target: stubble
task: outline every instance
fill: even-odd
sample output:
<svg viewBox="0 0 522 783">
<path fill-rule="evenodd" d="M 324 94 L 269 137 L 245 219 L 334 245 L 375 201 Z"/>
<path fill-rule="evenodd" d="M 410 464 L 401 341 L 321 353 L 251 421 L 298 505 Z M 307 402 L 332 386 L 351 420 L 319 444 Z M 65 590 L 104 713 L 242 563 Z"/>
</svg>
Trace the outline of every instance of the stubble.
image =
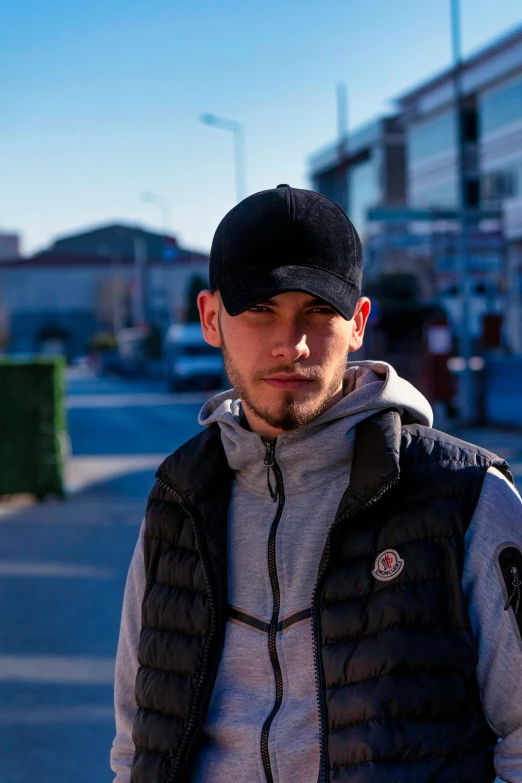
<svg viewBox="0 0 522 783">
<path fill-rule="evenodd" d="M 257 417 L 274 429 L 285 431 L 291 431 L 309 423 L 331 406 L 331 401 L 341 386 L 346 368 L 347 357 L 340 358 L 331 375 L 329 382 L 325 384 L 322 376 L 317 373 L 323 368 L 313 368 L 313 376 L 310 367 L 297 364 L 290 366 L 282 364 L 267 371 L 259 370 L 254 375 L 251 387 L 237 366 L 227 347 L 220 322 L 218 322 L 224 363 L 227 375 L 242 402 L 248 406 Z M 270 374 L 274 375 L 279 372 L 294 373 L 305 375 L 319 382 L 320 389 L 316 394 L 300 400 L 293 391 L 280 392 L 280 403 L 269 408 L 257 397 L 254 390 L 256 384 L 263 383 L 262 376 Z"/>
</svg>

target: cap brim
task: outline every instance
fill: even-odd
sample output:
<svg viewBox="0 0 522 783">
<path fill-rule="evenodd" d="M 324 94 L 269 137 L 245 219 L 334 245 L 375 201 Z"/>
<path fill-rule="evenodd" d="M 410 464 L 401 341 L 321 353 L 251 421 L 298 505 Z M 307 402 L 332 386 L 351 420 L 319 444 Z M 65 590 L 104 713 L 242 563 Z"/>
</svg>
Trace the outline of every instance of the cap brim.
<svg viewBox="0 0 522 783">
<path fill-rule="evenodd" d="M 289 265 L 272 269 L 254 270 L 249 272 L 248 277 L 239 275 L 227 279 L 220 287 L 219 292 L 227 313 L 232 316 L 237 316 L 249 308 L 279 294 L 290 292 L 303 292 L 319 298 L 328 303 L 346 319 L 350 320 L 353 316 L 360 293 L 354 285 L 325 270 L 309 266 Z"/>
</svg>

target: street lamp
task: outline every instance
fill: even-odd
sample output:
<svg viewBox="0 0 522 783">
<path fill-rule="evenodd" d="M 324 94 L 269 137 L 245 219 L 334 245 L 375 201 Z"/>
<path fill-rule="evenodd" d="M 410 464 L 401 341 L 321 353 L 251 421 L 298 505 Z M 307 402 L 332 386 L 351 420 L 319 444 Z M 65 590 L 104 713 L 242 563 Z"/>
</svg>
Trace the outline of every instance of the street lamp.
<svg viewBox="0 0 522 783">
<path fill-rule="evenodd" d="M 162 228 L 164 237 L 164 244 L 166 247 L 170 226 L 170 204 L 164 197 L 148 191 L 143 191 L 140 198 L 146 203 L 156 204 L 162 210 L 162 220 L 163 224 Z"/>
<path fill-rule="evenodd" d="M 140 198 L 146 203 L 154 204 L 160 208 L 162 212 L 162 218 L 163 228 L 162 226 L 163 239 L 162 256 L 159 270 L 160 300 L 159 306 L 160 310 L 166 307 L 167 291 L 166 271 L 163 265 L 167 259 L 168 238 L 170 231 L 170 205 L 167 199 L 159 195 L 149 191 L 143 191 Z"/>
<path fill-rule="evenodd" d="M 245 155 L 244 134 L 244 128 L 242 124 L 236 121 L 222 118 L 212 114 L 207 113 L 200 115 L 200 121 L 205 124 L 232 132 L 234 137 L 235 174 L 236 184 L 236 198 L 239 203 L 246 195 Z"/>
<path fill-rule="evenodd" d="M 468 225 L 466 181 L 466 157 L 464 133 L 463 102 L 462 67 L 460 27 L 460 11 L 459 0 L 450 0 L 453 61 L 453 78 L 455 113 L 458 195 L 457 203 L 459 216 L 460 230 L 458 244 L 458 256 L 457 271 L 461 318 L 459 340 L 459 353 L 465 363 L 461 378 L 460 395 L 460 423 L 466 425 L 472 424 L 474 417 L 474 393 L 472 373 L 469 363 L 471 356 L 470 311 L 470 285 L 469 262 Z"/>
</svg>

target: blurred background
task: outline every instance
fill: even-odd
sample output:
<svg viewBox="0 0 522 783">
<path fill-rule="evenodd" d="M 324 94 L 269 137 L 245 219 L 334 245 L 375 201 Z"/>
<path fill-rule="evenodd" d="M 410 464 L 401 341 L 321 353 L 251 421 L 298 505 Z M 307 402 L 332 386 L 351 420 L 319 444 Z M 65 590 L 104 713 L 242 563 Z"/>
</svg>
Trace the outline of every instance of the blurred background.
<svg viewBox="0 0 522 783">
<path fill-rule="evenodd" d="M 208 283 L 208 256 L 213 233 L 222 216 L 245 195 L 282 183 L 317 190 L 341 204 L 361 234 L 365 255 L 364 293 L 373 301 L 364 347 L 351 359 L 385 359 L 427 396 L 435 410 L 435 425 L 507 457 L 517 478 L 522 475 L 522 13 L 521 0 L 352 0 L 178 1 L 68 3 L 24 1 L 0 6 L 0 618 L 0 782 L 111 781 L 108 757 L 114 731 L 112 695 L 114 661 L 125 576 L 157 465 L 198 429 L 196 415 L 205 398 L 227 384 L 220 355 L 201 340 L 195 297 Z"/>
</svg>

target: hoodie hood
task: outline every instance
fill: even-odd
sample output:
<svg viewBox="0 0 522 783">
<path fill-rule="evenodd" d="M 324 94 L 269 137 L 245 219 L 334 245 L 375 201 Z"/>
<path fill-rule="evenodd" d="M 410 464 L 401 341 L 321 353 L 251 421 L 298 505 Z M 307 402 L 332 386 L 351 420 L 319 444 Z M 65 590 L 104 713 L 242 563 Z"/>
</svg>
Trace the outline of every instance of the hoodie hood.
<svg viewBox="0 0 522 783">
<path fill-rule="evenodd" d="M 287 475 L 286 492 L 301 492 L 327 480 L 333 480 L 343 473 L 351 463 L 356 424 L 381 410 L 393 408 L 398 410 L 404 422 L 432 426 L 433 416 L 431 406 L 423 395 L 407 381 L 399 377 L 394 368 L 385 362 L 367 360 L 359 362 L 348 362 L 344 382 L 344 396 L 340 401 L 306 425 L 280 435 L 277 439 L 277 460 Z M 200 411 L 198 422 L 205 427 L 217 422 L 220 427 L 222 440 L 230 468 L 235 471 L 239 481 L 246 483 L 252 492 L 266 492 L 266 482 L 262 479 L 265 469 L 263 465 L 265 445 L 260 435 L 242 427 L 242 404 L 235 390 L 228 390 L 209 399 Z"/>
</svg>

